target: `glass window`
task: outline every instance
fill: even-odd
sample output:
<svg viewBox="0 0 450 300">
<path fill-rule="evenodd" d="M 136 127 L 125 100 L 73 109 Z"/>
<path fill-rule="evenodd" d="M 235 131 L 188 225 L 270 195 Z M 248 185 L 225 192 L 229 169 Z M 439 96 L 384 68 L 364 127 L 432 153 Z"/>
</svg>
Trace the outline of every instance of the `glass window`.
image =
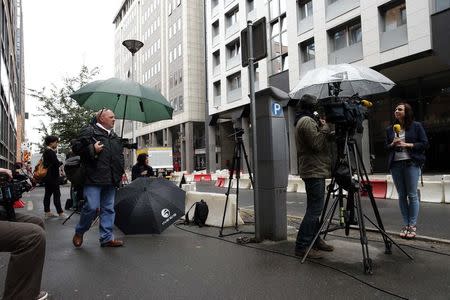
<svg viewBox="0 0 450 300">
<path fill-rule="evenodd" d="M 384 16 L 384 30 L 385 32 L 389 31 L 394 30 L 400 26 L 406 24 L 406 7 L 404 3 L 403 4 L 396 6 L 385 11 Z"/>
<path fill-rule="evenodd" d="M 335 51 L 343 48 L 347 47 L 346 35 L 346 31 L 344 28 L 343 30 L 337 31 L 333 34 L 333 48 Z"/>
<path fill-rule="evenodd" d="M 282 58 L 282 71 L 285 71 L 289 69 L 289 60 L 287 55 L 284 55 Z"/>
<path fill-rule="evenodd" d="M 302 58 L 303 62 L 307 62 L 315 59 L 315 47 L 314 40 L 312 40 L 310 41 L 305 43 L 301 46 Z"/>
<path fill-rule="evenodd" d="M 362 40 L 361 24 L 358 23 L 349 27 L 349 45 L 352 45 L 361 42 Z"/>
<path fill-rule="evenodd" d="M 278 35 L 271 39 L 271 43 L 272 55 L 273 57 L 277 56 L 281 54 L 280 37 L 279 35 Z"/>
<path fill-rule="evenodd" d="M 450 8 L 450 0 L 435 0 L 435 8 L 436 12 L 441 11 L 445 9 Z"/>
<path fill-rule="evenodd" d="M 237 89 L 239 89 L 241 86 L 241 78 L 240 73 L 236 73 L 238 74 L 232 75 L 230 76 L 228 80 L 229 82 L 229 90 L 231 91 Z"/>
<path fill-rule="evenodd" d="M 279 16 L 280 15 L 279 6 L 278 0 L 271 0 L 269 6 L 270 11 L 269 12 L 270 19 L 273 19 Z"/>
<path fill-rule="evenodd" d="M 283 54 L 288 52 L 288 37 L 287 32 L 283 32 L 281 36 L 281 53 Z"/>
<path fill-rule="evenodd" d="M 299 0 L 300 15 L 300 19 L 304 19 L 313 15 L 313 6 L 312 1 L 304 1 L 300 2 Z"/>
</svg>

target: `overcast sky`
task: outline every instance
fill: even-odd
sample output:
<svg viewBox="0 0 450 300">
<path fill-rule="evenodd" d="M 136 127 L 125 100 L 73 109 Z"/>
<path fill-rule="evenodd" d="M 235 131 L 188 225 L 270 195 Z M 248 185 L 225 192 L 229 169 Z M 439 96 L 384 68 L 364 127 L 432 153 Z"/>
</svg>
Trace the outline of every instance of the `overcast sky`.
<svg viewBox="0 0 450 300">
<path fill-rule="evenodd" d="M 76 76 L 84 63 L 90 68 L 100 67 L 101 71 L 98 79 L 105 79 L 113 76 L 114 34 L 114 26 L 112 22 L 121 5 L 124 0 L 22 0 L 24 24 L 25 72 L 26 89 L 40 89 L 44 86 L 48 87 L 53 83 L 60 86 L 62 78 Z M 26 136 L 33 142 L 39 142 L 40 138 L 34 128 L 39 125 L 38 117 L 32 115 L 37 112 L 35 100 L 27 95 L 26 100 L 26 111 L 30 113 L 29 120 L 26 120 Z"/>
</svg>

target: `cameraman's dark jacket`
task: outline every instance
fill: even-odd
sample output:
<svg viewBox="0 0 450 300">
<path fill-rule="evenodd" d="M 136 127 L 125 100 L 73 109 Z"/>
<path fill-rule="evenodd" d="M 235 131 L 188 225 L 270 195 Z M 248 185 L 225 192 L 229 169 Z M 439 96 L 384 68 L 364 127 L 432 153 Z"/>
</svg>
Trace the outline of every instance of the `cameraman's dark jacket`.
<svg viewBox="0 0 450 300">
<path fill-rule="evenodd" d="M 109 185 L 111 184 L 117 187 L 119 186 L 124 170 L 124 163 L 123 148 L 121 140 L 112 130 L 108 136 L 108 132 L 94 124 L 90 124 L 83 128 L 78 139 L 73 142 L 72 149 L 73 152 L 81 157 L 81 163 L 85 170 L 85 184 L 90 185 Z M 95 152 L 94 145 L 98 140 L 103 146 L 103 150 L 98 153 Z"/>
<path fill-rule="evenodd" d="M 405 142 L 414 144 L 413 148 L 407 148 L 406 150 L 414 163 L 421 168 L 425 162 L 425 151 L 428 147 L 429 143 L 424 129 L 421 123 L 414 121 L 409 128 L 405 130 Z M 396 151 L 395 147 L 391 146 L 390 145 L 395 138 L 395 134 L 393 130 L 393 126 L 386 127 L 386 132 L 385 147 L 389 150 L 388 159 L 388 169 L 390 170 L 394 157 L 395 151 Z"/>
<path fill-rule="evenodd" d="M 330 142 L 331 138 L 330 134 L 330 130 L 327 124 L 321 127 L 318 124 L 314 119 L 308 116 L 303 116 L 296 122 L 295 141 L 296 139 L 297 152 L 299 167 L 299 174 L 301 178 L 326 178 L 330 177 L 331 169 L 331 147 Z"/>
</svg>

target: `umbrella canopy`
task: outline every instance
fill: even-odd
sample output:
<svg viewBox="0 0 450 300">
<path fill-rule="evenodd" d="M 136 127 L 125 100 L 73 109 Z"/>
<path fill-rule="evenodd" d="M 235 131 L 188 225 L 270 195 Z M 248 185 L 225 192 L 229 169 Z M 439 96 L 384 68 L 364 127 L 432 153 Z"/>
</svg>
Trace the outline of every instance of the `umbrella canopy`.
<svg viewBox="0 0 450 300">
<path fill-rule="evenodd" d="M 172 118 L 173 109 L 168 101 L 157 91 L 131 80 L 124 80 L 117 78 L 112 78 L 105 80 L 98 80 L 87 84 L 69 96 L 80 104 L 81 106 L 95 110 L 99 110 L 103 108 L 111 109 L 114 113 L 116 118 L 143 122 L 148 123 Z"/>
<path fill-rule="evenodd" d="M 143 234 L 160 233 L 184 215 L 185 207 L 185 192 L 179 188 L 174 183 L 162 178 L 154 178 L 140 177 L 126 186 L 118 190 L 116 197 L 115 210 L 116 211 L 115 224 L 125 234 Z"/>
<path fill-rule="evenodd" d="M 335 87 L 340 89 L 338 96 L 343 97 L 350 97 L 356 94 L 363 96 L 381 93 L 389 91 L 395 84 L 393 81 L 376 71 L 367 67 L 347 64 L 340 64 L 336 65 L 329 65 L 324 67 L 320 67 L 309 71 L 305 74 L 296 86 L 289 94 L 292 99 L 300 99 L 303 95 L 308 94 L 316 96 L 319 100 L 330 96 L 336 96 L 332 92 Z"/>
</svg>

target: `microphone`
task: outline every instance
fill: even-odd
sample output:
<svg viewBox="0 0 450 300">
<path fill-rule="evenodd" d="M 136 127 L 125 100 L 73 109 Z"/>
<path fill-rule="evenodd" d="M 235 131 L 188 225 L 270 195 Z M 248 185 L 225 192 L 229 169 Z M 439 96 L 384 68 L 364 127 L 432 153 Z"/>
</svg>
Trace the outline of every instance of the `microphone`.
<svg viewBox="0 0 450 300">
<path fill-rule="evenodd" d="M 399 134 L 401 130 L 401 125 L 399 124 L 394 124 L 393 127 L 394 132 L 396 133 L 396 137 L 399 137 Z"/>
<path fill-rule="evenodd" d="M 361 104 L 366 107 L 369 108 L 373 106 L 373 103 L 371 101 L 367 100 L 363 100 L 365 99 L 361 100 Z"/>
</svg>

